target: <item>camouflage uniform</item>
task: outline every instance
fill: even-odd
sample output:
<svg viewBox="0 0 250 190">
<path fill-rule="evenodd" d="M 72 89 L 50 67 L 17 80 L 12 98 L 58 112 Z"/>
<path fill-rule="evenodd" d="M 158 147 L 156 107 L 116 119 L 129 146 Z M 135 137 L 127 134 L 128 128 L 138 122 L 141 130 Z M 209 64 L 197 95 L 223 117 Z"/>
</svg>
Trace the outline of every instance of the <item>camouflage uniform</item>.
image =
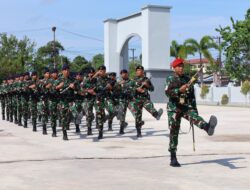
<svg viewBox="0 0 250 190">
<path fill-rule="evenodd" d="M 132 113 L 135 117 L 135 120 L 137 132 L 137 136 L 140 137 L 141 137 L 141 128 L 143 124 L 142 117 L 142 111 L 144 107 L 148 112 L 149 112 L 158 120 L 162 113 L 162 110 L 159 110 L 159 112 L 155 109 L 153 104 L 150 99 L 149 91 L 153 91 L 154 89 L 154 87 L 151 82 L 150 79 L 144 76 L 142 77 L 136 76 L 132 84 L 134 88 L 134 91 L 135 95 L 133 100 L 131 103 L 131 109 Z M 143 88 L 145 92 L 141 93 L 137 92 L 136 88 Z M 144 87 L 143 83 L 146 82 L 147 82 L 149 86 L 148 88 Z"/>
<path fill-rule="evenodd" d="M 179 132 L 180 128 L 181 119 L 182 117 L 188 120 L 193 124 L 202 129 L 209 124 L 205 122 L 203 118 L 198 115 L 198 111 L 197 110 L 194 89 L 192 85 L 186 93 L 182 93 L 178 90 L 182 85 L 186 84 L 189 82 L 190 78 L 184 75 L 180 76 L 174 74 L 174 76 L 171 76 L 167 77 L 166 81 L 166 85 L 165 92 L 167 96 L 169 99 L 169 101 L 167 105 L 168 117 L 168 122 L 170 130 L 169 152 L 174 153 L 177 151 L 178 139 Z"/>
<path fill-rule="evenodd" d="M 38 86 L 38 80 L 36 79 L 32 79 L 30 85 L 31 87 L 31 85 L 35 85 L 35 88 L 34 88 L 30 90 L 30 94 L 31 110 L 31 115 L 32 121 L 33 131 L 37 131 L 37 116 L 38 114 L 37 105 L 39 101 L 39 96 L 38 89 L 37 84 Z"/>
<path fill-rule="evenodd" d="M 98 77 L 97 79 L 96 86 L 95 90 L 96 94 L 95 108 L 96 112 L 96 123 L 99 133 L 98 139 L 102 139 L 103 137 L 103 127 L 105 120 L 105 99 L 107 91 L 107 88 L 108 80 L 107 76 L 102 76 L 104 77 Z"/>
<path fill-rule="evenodd" d="M 116 90 L 118 90 L 114 88 L 118 87 L 116 85 L 116 80 L 113 80 L 109 78 L 107 79 L 108 83 L 112 86 L 112 89 L 108 90 L 107 91 L 105 101 L 105 107 L 108 113 L 108 130 L 111 131 L 112 131 L 112 127 L 113 119 L 117 114 L 117 109 L 119 102 L 118 100 Z"/>
<path fill-rule="evenodd" d="M 60 95 L 58 91 L 54 89 L 56 88 L 55 87 L 60 83 L 60 80 L 59 79 L 55 79 L 57 80 L 51 78 L 50 81 L 51 85 L 52 85 L 49 91 L 50 95 L 50 99 L 49 97 L 50 102 L 49 107 L 50 105 L 50 115 L 52 131 L 52 137 L 56 137 L 56 132 L 58 109 L 58 105 L 60 97 Z"/>
<path fill-rule="evenodd" d="M 75 84 L 74 95 L 74 99 L 73 106 L 71 108 L 72 113 L 74 120 L 74 121 L 76 128 L 76 133 L 80 133 L 80 127 L 81 121 L 83 117 L 83 109 L 82 105 L 84 100 L 84 97 L 80 94 L 81 92 L 81 82 L 83 81 L 75 79 L 74 84 Z"/>
<path fill-rule="evenodd" d="M 45 78 L 41 80 L 40 79 L 39 86 L 40 96 L 40 100 L 38 104 L 38 111 L 40 112 L 41 116 L 42 123 L 43 129 L 43 134 L 46 135 L 47 133 L 47 125 L 49 113 L 49 91 L 46 87 L 49 83 L 49 79 L 45 79 Z"/>
<path fill-rule="evenodd" d="M 13 95 L 13 104 L 16 104 L 14 105 L 13 106 L 13 111 L 15 116 L 13 117 L 17 117 L 17 122 L 18 126 L 22 126 L 22 101 L 21 94 L 22 82 L 20 79 L 18 80 L 14 83 L 15 93 L 15 95 Z"/>
<path fill-rule="evenodd" d="M 131 102 L 133 98 L 133 89 L 131 83 L 133 82 L 129 79 L 123 79 L 119 81 L 116 86 L 115 89 L 119 94 L 119 100 L 118 113 L 118 117 L 120 121 L 120 134 L 124 134 L 124 129 L 127 125 L 127 123 L 125 121 L 127 109 L 128 107 L 131 109 L 129 102 Z"/>
<path fill-rule="evenodd" d="M 97 79 L 95 78 L 86 77 L 83 82 L 82 85 L 82 89 L 83 89 L 85 93 L 83 94 L 85 95 L 84 106 L 82 107 L 85 107 L 86 117 L 87 126 L 88 130 L 87 135 L 92 135 L 92 121 L 94 120 L 94 116 L 93 109 L 95 104 L 96 96 L 88 93 L 87 90 L 90 89 L 94 89 L 96 86 Z"/>
<path fill-rule="evenodd" d="M 24 123 L 24 128 L 27 128 L 28 117 L 29 107 L 29 91 L 28 87 L 30 83 L 30 81 L 28 80 L 24 80 L 22 83 L 22 91 L 21 95 L 22 94 L 21 98 L 22 104 L 22 108 Z"/>
<path fill-rule="evenodd" d="M 7 86 L 5 82 L 5 81 L 1 84 L 0 89 L 0 93 L 1 103 L 2 115 L 2 119 L 5 120 L 5 116 L 6 102 L 6 86 Z"/>
<path fill-rule="evenodd" d="M 12 99 L 13 101 L 14 92 L 13 79 L 10 79 L 7 86 L 7 102 L 6 106 L 7 120 L 11 122 L 13 122 L 13 103 Z"/>
<path fill-rule="evenodd" d="M 63 86 L 61 90 L 60 106 L 60 110 L 62 126 L 64 136 L 63 137 L 64 140 L 68 140 L 67 133 L 66 131 L 70 123 L 70 105 L 73 100 L 72 101 L 73 94 L 73 90 L 69 88 L 68 90 L 64 91 L 65 89 L 69 87 L 69 86 L 73 81 L 73 80 L 69 78 L 65 78 L 63 75 L 60 79 L 60 83 L 61 83 L 63 82 Z"/>
</svg>

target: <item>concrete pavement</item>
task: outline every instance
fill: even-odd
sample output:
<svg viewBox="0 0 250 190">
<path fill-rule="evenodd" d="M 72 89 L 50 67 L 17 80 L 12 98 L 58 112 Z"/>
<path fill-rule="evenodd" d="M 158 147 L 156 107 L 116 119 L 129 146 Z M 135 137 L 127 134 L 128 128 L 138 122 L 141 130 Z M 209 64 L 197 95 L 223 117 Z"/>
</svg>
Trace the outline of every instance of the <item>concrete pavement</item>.
<svg viewBox="0 0 250 190">
<path fill-rule="evenodd" d="M 62 135 L 60 131 L 57 138 L 51 138 L 51 128 L 47 136 L 42 135 L 42 128 L 38 127 L 38 132 L 32 132 L 31 125 L 26 129 L 5 121 L 0 120 L 0 186 L 1 190 L 58 189 L 63 190 L 69 189 L 73 190 L 84 189 L 137 189 L 175 189 L 179 190 L 198 189 L 208 190 L 213 189 L 238 189 L 242 190 L 249 189 L 250 183 L 250 108 L 206 106 L 199 106 L 199 112 L 207 121 L 212 113 L 218 117 L 218 127 L 213 137 L 208 137 L 205 132 L 197 128 L 195 132 L 196 138 L 196 153 L 192 149 L 192 138 L 191 133 L 187 134 L 189 127 L 189 123 L 183 119 L 178 152 L 178 158 L 182 168 L 173 168 L 169 166 L 168 139 L 169 134 L 165 104 L 156 104 L 157 108 L 164 108 L 164 113 L 161 120 L 157 121 L 148 113 L 144 110 L 143 117 L 145 124 L 142 131 L 143 138 L 137 139 L 132 115 L 128 113 L 127 120 L 129 124 L 125 131 L 126 135 L 118 135 L 119 130 L 118 121 L 114 123 L 114 131 L 108 133 L 106 125 L 103 140 L 97 141 L 97 130 L 94 129 L 94 136 L 86 136 L 86 127 L 84 121 L 81 130 L 81 135 L 74 134 L 74 125 L 71 125 L 68 142 L 62 141 Z"/>
</svg>

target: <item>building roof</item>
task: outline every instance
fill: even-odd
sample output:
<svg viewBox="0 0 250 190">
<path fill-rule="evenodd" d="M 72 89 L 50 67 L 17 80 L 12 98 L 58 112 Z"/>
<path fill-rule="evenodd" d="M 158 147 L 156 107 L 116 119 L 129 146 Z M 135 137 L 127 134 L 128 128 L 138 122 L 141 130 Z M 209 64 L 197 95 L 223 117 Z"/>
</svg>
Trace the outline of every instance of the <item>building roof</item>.
<svg viewBox="0 0 250 190">
<path fill-rule="evenodd" d="M 196 59 L 192 59 L 186 60 L 186 63 L 194 65 L 199 64 L 209 64 L 209 60 L 206 58 L 202 58 L 200 63 L 200 59 L 198 58 Z"/>
</svg>

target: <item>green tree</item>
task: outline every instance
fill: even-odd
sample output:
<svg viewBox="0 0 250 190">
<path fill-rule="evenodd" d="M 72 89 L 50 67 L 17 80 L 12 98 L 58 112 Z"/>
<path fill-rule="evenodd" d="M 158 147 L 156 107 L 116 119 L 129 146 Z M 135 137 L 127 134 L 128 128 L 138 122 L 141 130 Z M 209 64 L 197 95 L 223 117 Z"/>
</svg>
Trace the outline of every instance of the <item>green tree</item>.
<svg viewBox="0 0 250 190">
<path fill-rule="evenodd" d="M 80 71 L 85 68 L 91 66 L 91 64 L 87 61 L 89 60 L 87 60 L 82 56 L 76 56 L 73 60 L 71 64 L 71 67 L 73 70 Z"/>
<path fill-rule="evenodd" d="M 60 56 L 60 51 L 63 51 L 64 49 L 64 48 L 60 42 L 56 41 L 55 44 L 55 53 L 54 53 L 53 44 L 55 42 L 51 41 L 44 46 L 40 47 L 37 51 L 33 66 L 35 71 L 36 69 L 40 74 L 44 68 L 45 67 L 47 67 L 51 69 L 55 66 L 53 65 L 54 61 L 54 55 L 55 54 L 57 66 L 58 68 L 62 68 L 61 67 L 64 62 L 69 62 L 69 59 L 64 56 Z"/>
<path fill-rule="evenodd" d="M 132 77 L 132 80 L 135 76 L 136 67 L 139 65 L 141 65 L 141 64 L 140 60 L 135 59 L 134 62 L 132 60 L 129 64 L 129 75 L 131 79 Z"/>
<path fill-rule="evenodd" d="M 94 68 L 96 69 L 100 66 L 104 64 L 104 55 L 102 54 L 98 54 L 94 56 L 92 60 L 92 63 L 91 63 Z"/>
<path fill-rule="evenodd" d="M 13 74 L 25 71 L 30 63 L 31 63 L 34 57 L 34 51 L 35 43 L 30 40 L 29 38 L 25 37 L 23 39 L 19 40 L 13 35 L 7 36 L 7 34 L 3 33 L 4 34 L 0 34 L 0 66 L 1 64 L 0 77 L 2 78 L 7 76 Z"/>
<path fill-rule="evenodd" d="M 250 9 L 248 9 L 247 13 L 245 16 L 245 20 L 238 21 L 234 21 L 234 20 L 231 16 L 231 19 L 232 27 L 228 26 L 224 27 L 223 29 L 220 25 L 220 27 L 216 29 L 220 34 L 222 37 L 224 41 L 225 49 L 225 54 L 226 58 L 225 63 L 225 67 L 227 72 L 233 79 L 237 79 L 239 81 L 243 81 L 247 79 L 249 77 L 250 73 Z"/>
<path fill-rule="evenodd" d="M 184 43 L 184 45 L 188 48 L 190 48 L 194 50 L 199 54 L 200 64 L 201 66 L 202 64 L 202 58 L 204 57 L 208 59 L 210 63 L 210 64 L 214 64 L 214 60 L 210 51 L 211 47 L 212 48 L 218 49 L 218 47 L 216 43 L 214 41 L 212 37 L 208 36 L 203 36 L 199 42 L 194 39 L 191 38 L 186 40 Z M 203 82 L 203 70 L 202 70 L 200 76 L 200 80 L 202 84 Z"/>
<path fill-rule="evenodd" d="M 170 51 L 170 56 L 172 57 L 179 58 L 177 57 L 181 58 L 186 59 L 188 55 L 194 55 L 195 51 L 196 50 L 192 47 L 194 46 L 187 46 L 180 44 L 178 44 L 178 42 L 174 40 L 171 42 Z"/>
</svg>

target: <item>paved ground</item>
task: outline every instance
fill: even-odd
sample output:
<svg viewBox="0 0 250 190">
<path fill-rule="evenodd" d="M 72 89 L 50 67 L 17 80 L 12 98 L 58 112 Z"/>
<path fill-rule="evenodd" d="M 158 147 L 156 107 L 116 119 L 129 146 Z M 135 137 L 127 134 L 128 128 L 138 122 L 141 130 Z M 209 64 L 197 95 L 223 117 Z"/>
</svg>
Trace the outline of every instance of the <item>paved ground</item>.
<svg viewBox="0 0 250 190">
<path fill-rule="evenodd" d="M 207 120 L 212 113 L 218 117 L 219 123 L 215 136 L 210 138 L 202 131 L 196 128 L 196 153 L 192 149 L 192 134 L 187 134 L 189 125 L 183 120 L 178 153 L 182 168 L 170 168 L 169 163 L 169 155 L 167 151 L 169 129 L 168 131 L 166 111 L 161 120 L 157 121 L 145 111 L 143 117 L 146 124 L 143 130 L 143 138 L 139 139 L 135 138 L 134 120 L 129 113 L 128 118 L 129 126 L 126 130 L 126 134 L 122 136 L 118 135 L 118 126 L 116 121 L 113 133 L 105 131 L 104 139 L 98 142 L 96 138 L 96 129 L 94 137 L 86 137 L 86 127 L 84 122 L 81 135 L 76 135 L 72 125 L 68 142 L 63 142 L 60 132 L 58 138 L 51 138 L 51 129 L 46 137 L 41 134 L 41 126 L 36 134 L 31 131 L 31 127 L 24 129 L 6 121 L 0 121 L 0 190 L 27 190 L 31 189 L 42 190 L 53 190 L 57 189 L 64 190 L 86 189 L 90 190 L 95 189 L 103 190 L 110 189 L 121 190 L 141 189 L 145 190 L 160 189 L 200 189 L 204 190 L 213 189 L 228 190 L 232 189 L 249 190 L 250 182 L 250 108 L 199 106 L 199 113 Z M 158 103 L 157 108 L 161 107 L 165 109 L 165 105 Z"/>
</svg>

